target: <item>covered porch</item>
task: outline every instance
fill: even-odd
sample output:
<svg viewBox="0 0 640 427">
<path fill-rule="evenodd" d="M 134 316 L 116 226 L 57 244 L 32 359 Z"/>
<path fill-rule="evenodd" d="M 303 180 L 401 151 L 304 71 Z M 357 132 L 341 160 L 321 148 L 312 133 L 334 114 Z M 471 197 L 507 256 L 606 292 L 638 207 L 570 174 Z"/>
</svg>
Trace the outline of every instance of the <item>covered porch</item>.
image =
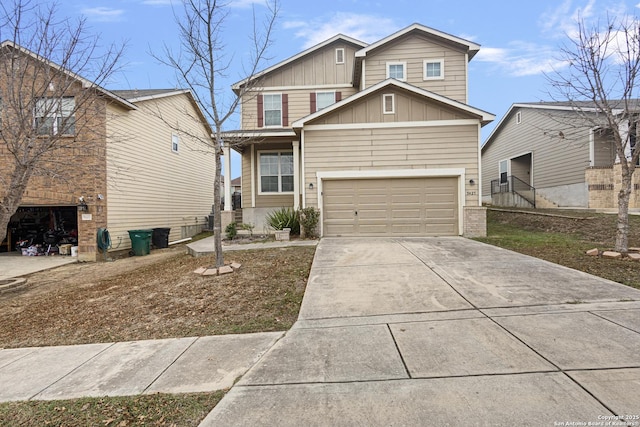
<svg viewBox="0 0 640 427">
<path fill-rule="evenodd" d="M 231 176 L 230 149 L 236 151 L 241 157 L 242 195 L 241 203 L 242 223 L 253 225 L 255 233 L 274 233 L 265 220 L 266 215 L 276 209 L 283 207 L 289 207 L 296 210 L 303 207 L 304 193 L 302 155 L 300 136 L 290 129 L 275 129 L 271 130 L 232 132 L 225 134 L 224 163 L 225 174 Z M 232 204 L 225 204 L 223 215 L 223 225 L 234 220 L 238 223 L 238 218 L 234 216 Z M 225 200 L 231 200 L 232 194 L 230 180 L 225 180 L 224 193 Z M 236 218 L 225 221 L 225 217 Z"/>
</svg>

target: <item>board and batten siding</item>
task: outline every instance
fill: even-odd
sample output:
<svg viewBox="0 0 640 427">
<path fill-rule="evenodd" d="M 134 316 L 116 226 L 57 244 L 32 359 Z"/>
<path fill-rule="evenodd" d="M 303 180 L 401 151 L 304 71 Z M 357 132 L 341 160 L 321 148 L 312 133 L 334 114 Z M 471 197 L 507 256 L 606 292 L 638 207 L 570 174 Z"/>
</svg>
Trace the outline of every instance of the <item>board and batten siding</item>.
<svg viewBox="0 0 640 427">
<path fill-rule="evenodd" d="M 364 62 L 364 73 L 365 88 L 386 80 L 387 76 L 387 62 L 406 62 L 407 74 L 407 83 L 439 94 L 463 103 L 467 103 L 467 58 L 465 53 L 416 34 L 409 34 L 385 46 L 368 54 Z M 444 80 L 423 80 L 424 60 L 444 59 Z"/>
<path fill-rule="evenodd" d="M 471 187 L 468 182 L 469 177 L 477 179 L 478 173 L 478 125 L 433 126 L 419 127 L 409 125 L 405 127 L 367 129 L 365 124 L 362 129 L 347 129 L 337 130 L 325 129 L 309 130 L 304 132 L 304 151 L 305 173 L 304 178 L 306 206 L 318 206 L 317 190 L 318 186 L 317 172 L 338 171 L 358 171 L 416 169 L 440 169 L 449 168 L 464 169 L 467 179 L 465 184 L 468 195 L 465 200 L 465 205 L 478 206 L 477 186 Z M 308 189 L 308 183 L 314 183 L 314 190 Z"/>
<path fill-rule="evenodd" d="M 482 196 L 491 196 L 490 182 L 499 178 L 499 161 L 508 160 L 532 152 L 532 169 L 533 179 L 532 186 L 538 189 L 583 183 L 585 179 L 585 170 L 589 165 L 589 129 L 578 130 L 567 124 L 566 113 L 540 109 L 520 108 L 514 110 L 497 134 L 493 136 L 491 143 L 482 151 Z M 521 123 L 516 123 L 516 114 L 519 110 L 521 114 Z"/>
<path fill-rule="evenodd" d="M 313 124 L 342 124 L 365 123 L 389 123 L 446 120 L 467 119 L 477 118 L 470 114 L 466 114 L 457 109 L 432 101 L 425 101 L 425 98 L 400 89 L 386 87 L 362 99 L 353 102 L 347 106 L 336 111 L 326 117 L 321 117 L 313 122 Z M 383 99 L 384 95 L 394 95 L 394 113 L 386 115 L 383 111 Z"/>
<path fill-rule="evenodd" d="M 351 84 L 353 75 L 355 52 L 360 48 L 345 42 L 336 42 L 290 63 L 276 69 L 264 76 L 260 77 L 259 86 L 266 88 L 273 87 L 335 85 Z M 344 49 L 344 63 L 336 64 L 336 52 L 339 48 Z"/>
<path fill-rule="evenodd" d="M 107 192 L 108 226 L 115 249 L 126 249 L 130 244 L 128 230 L 171 227 L 170 241 L 183 238 L 183 227 L 193 231 L 203 226 L 212 207 L 215 164 L 212 152 L 202 143 L 173 130 L 164 122 L 175 123 L 206 140 L 208 136 L 207 128 L 192 121 L 186 114 L 196 117 L 196 111 L 185 94 L 136 103 L 138 111 L 123 111 L 111 106 L 109 114 L 108 129 L 110 137 L 107 148 L 107 172 L 108 188 Z M 178 153 L 172 151 L 172 134 L 178 134 L 180 139 Z M 157 112 L 161 112 L 163 119 L 159 118 Z"/>
<path fill-rule="evenodd" d="M 262 94 L 288 94 L 288 125 L 290 126 L 293 122 L 310 114 L 311 108 L 310 93 L 314 93 L 318 91 L 335 91 L 341 93 L 341 98 L 344 99 L 356 93 L 355 88 L 349 87 L 324 87 L 319 89 L 307 88 L 302 89 L 272 90 L 265 88 L 262 90 Z M 258 129 L 258 104 L 256 95 L 253 93 L 245 95 L 245 100 L 242 106 L 242 129 Z"/>
</svg>

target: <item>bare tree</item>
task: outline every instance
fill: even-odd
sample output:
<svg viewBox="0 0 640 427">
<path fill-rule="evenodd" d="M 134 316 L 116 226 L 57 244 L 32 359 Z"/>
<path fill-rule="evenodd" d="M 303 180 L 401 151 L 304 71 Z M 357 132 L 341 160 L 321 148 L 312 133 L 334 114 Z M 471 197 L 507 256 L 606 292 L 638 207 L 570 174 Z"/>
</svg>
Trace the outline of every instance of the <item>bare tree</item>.
<svg viewBox="0 0 640 427">
<path fill-rule="evenodd" d="M 57 17 L 57 5 L 30 0 L 11 0 L 0 2 L 0 160 L 2 164 L 0 178 L 0 241 L 4 240 L 10 218 L 17 210 L 33 176 L 46 176 L 65 181 L 65 170 L 69 170 L 69 164 L 62 164 L 60 154 L 69 150 L 91 150 L 94 132 L 104 133 L 104 129 L 92 128 L 93 117 L 103 113 L 103 104 L 99 102 L 103 84 L 118 71 L 117 67 L 123 53 L 124 45 L 101 48 L 97 37 L 88 35 L 85 20 L 61 19 Z"/>
<path fill-rule="evenodd" d="M 230 140 L 225 142 L 223 126 L 233 116 L 244 97 L 254 88 L 257 81 L 253 78 L 267 59 L 266 53 L 271 43 L 271 36 L 278 13 L 278 0 L 269 0 L 265 3 L 268 11 L 261 23 L 257 21 L 254 9 L 253 18 L 253 31 L 250 36 L 251 44 L 250 61 L 245 66 L 244 76 L 247 82 L 236 95 L 229 94 L 225 97 L 226 88 L 221 88 L 234 59 L 225 48 L 222 31 L 228 12 L 228 3 L 215 0 L 184 0 L 184 13 L 177 18 L 180 36 L 180 49 L 177 53 L 165 45 L 164 57 L 158 58 L 161 62 L 174 68 L 180 85 L 190 89 L 197 101 L 202 107 L 213 128 L 211 145 L 215 159 L 214 204 L 214 235 L 216 259 L 215 267 L 224 266 L 222 246 L 221 197 L 220 191 L 221 177 L 221 160 L 224 144 L 230 144 Z"/>
<path fill-rule="evenodd" d="M 618 194 L 618 213 L 615 248 L 618 252 L 628 253 L 629 218 L 628 214 L 633 175 L 640 156 L 640 144 L 635 143 L 637 134 L 636 130 L 640 110 L 637 98 L 637 81 L 640 68 L 640 22 L 635 18 L 616 19 L 610 17 L 603 27 L 599 24 L 590 26 L 580 19 L 576 35 L 570 35 L 567 44 L 561 48 L 560 59 L 568 65 L 566 69 L 558 71 L 546 77 L 554 91 L 553 95 L 554 99 L 569 102 L 574 111 L 578 116 L 583 126 L 605 130 L 609 133 L 616 152 L 616 162 L 620 167 L 621 188 Z"/>
</svg>

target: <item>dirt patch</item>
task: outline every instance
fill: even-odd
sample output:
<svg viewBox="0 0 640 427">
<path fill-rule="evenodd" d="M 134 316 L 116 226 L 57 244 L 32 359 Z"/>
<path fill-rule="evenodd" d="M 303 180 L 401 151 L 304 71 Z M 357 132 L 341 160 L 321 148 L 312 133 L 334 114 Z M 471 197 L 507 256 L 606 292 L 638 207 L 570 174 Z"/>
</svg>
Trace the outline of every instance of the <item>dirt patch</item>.
<svg viewBox="0 0 640 427">
<path fill-rule="evenodd" d="M 25 288 L 0 295 L 0 348 L 89 343 L 282 330 L 289 329 L 297 317 L 314 253 L 315 247 L 299 247 L 241 251 L 225 254 L 225 259 L 239 262 L 243 265 L 237 273 L 215 277 L 205 277 L 192 273 L 197 268 L 214 264 L 213 257 L 194 258 L 184 253 L 184 246 L 155 251 L 149 256 L 127 258 L 109 262 L 69 265 L 30 275 Z"/>
</svg>

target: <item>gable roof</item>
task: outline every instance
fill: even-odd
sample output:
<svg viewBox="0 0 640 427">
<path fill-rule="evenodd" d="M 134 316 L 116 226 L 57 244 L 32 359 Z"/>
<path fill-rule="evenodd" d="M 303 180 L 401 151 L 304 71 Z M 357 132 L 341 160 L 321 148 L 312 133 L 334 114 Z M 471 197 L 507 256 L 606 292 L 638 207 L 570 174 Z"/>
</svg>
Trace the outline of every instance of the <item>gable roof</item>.
<svg viewBox="0 0 640 427">
<path fill-rule="evenodd" d="M 128 109 L 135 110 L 137 107 L 125 99 L 87 79 L 69 70 L 63 68 L 54 62 L 40 55 L 9 40 L 6 40 L 0 43 L 0 49 L 8 48 L 13 49 L 33 58 L 38 61 L 45 63 L 50 67 L 59 71 L 81 83 L 84 88 L 92 88 L 111 99 L 117 103 Z"/>
<path fill-rule="evenodd" d="M 353 95 L 331 105 L 325 108 L 300 119 L 292 123 L 292 129 L 301 129 L 305 124 L 322 116 L 345 106 L 367 96 L 372 93 L 386 87 L 396 87 L 441 103 L 479 117 L 483 126 L 495 119 L 494 115 L 487 112 L 432 92 L 395 79 L 387 79 Z"/>
<path fill-rule="evenodd" d="M 111 92 L 127 100 L 132 103 L 161 98 L 169 96 L 177 95 L 183 93 L 190 92 L 185 89 L 142 89 L 144 90 L 135 89 L 133 90 L 112 90 Z"/>
<path fill-rule="evenodd" d="M 467 51 L 469 55 L 469 60 L 471 60 L 480 49 L 480 45 L 447 33 L 416 23 L 413 24 L 390 35 L 376 42 L 371 44 L 356 52 L 356 58 L 364 58 L 370 52 L 409 33 L 414 32 L 421 33 L 430 37 L 442 40 L 460 46 L 460 48 Z"/>
<path fill-rule="evenodd" d="M 550 102 L 542 101 L 541 102 L 523 103 L 515 103 L 511 105 L 509 109 L 501 119 L 481 147 L 481 151 L 488 147 L 495 137 L 506 123 L 510 116 L 518 109 L 527 109 L 548 110 L 565 111 L 569 112 L 573 111 L 594 112 L 601 111 L 594 101 L 554 101 Z M 607 100 L 614 107 L 613 114 L 621 114 L 625 109 L 625 100 Z M 626 100 L 629 101 L 629 106 L 632 111 L 640 111 L 640 99 Z"/>
<path fill-rule="evenodd" d="M 113 90 L 112 92 L 117 95 L 120 96 L 135 105 L 136 103 L 165 98 L 173 96 L 184 95 L 186 96 L 195 109 L 201 121 L 203 126 L 205 126 L 209 133 L 212 134 L 213 130 L 199 104 L 189 89 L 155 89 L 139 90 L 135 90 Z"/>
<path fill-rule="evenodd" d="M 295 55 L 261 71 L 252 76 L 239 81 L 232 85 L 232 89 L 237 95 L 240 88 L 249 81 L 258 78 L 295 61 L 303 57 L 319 50 L 337 41 L 343 41 L 362 48 L 368 45 L 366 43 L 342 34 L 337 34 L 337 35 L 305 50 Z"/>
</svg>

